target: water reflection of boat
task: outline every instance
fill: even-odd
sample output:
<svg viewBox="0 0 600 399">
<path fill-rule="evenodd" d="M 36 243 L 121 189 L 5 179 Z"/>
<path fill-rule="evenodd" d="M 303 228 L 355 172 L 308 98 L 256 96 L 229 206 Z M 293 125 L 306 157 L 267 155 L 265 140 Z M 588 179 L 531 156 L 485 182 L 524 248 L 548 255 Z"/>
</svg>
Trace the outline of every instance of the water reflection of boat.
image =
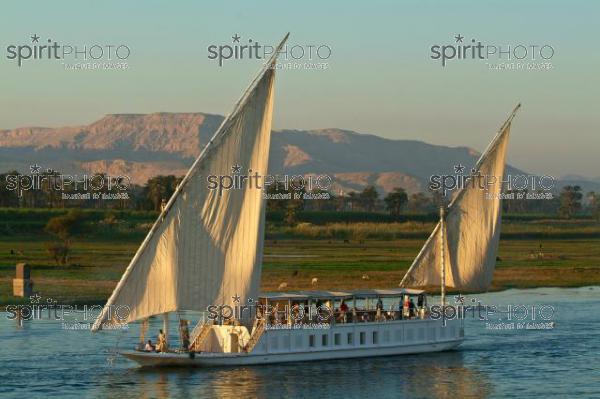
<svg viewBox="0 0 600 399">
<path fill-rule="evenodd" d="M 139 368 L 127 378 L 138 382 L 135 389 L 135 396 L 147 398 L 188 397 L 194 396 L 228 398 L 251 397 L 303 397 L 309 394 L 313 397 L 438 397 L 487 398 L 493 391 L 493 383 L 485 373 L 478 371 L 477 367 L 465 367 L 464 352 L 458 351 L 449 352 L 380 358 L 367 358 L 359 360 L 336 360 L 297 364 L 266 365 L 262 367 L 222 367 L 206 369 L 201 373 L 196 373 L 187 368 L 168 369 L 158 368 Z M 321 383 L 327 379 L 330 383 Z"/>
<path fill-rule="evenodd" d="M 473 175 L 493 176 L 497 180 L 487 181 L 487 186 L 468 185 L 459 191 L 449 206 L 442 209 L 440 221 L 401 283 L 401 288 L 380 290 L 336 291 L 311 291 L 265 294 L 259 294 L 265 223 L 265 198 L 255 176 L 267 176 L 276 61 L 287 35 L 187 173 L 135 255 L 93 327 L 97 330 L 115 323 L 142 320 L 163 314 L 164 322 L 160 338 L 160 352 L 137 350 L 121 352 L 124 356 L 144 366 L 203 366 L 246 365 L 436 352 L 457 348 L 464 339 L 463 327 L 459 320 L 433 319 L 430 315 L 425 292 L 414 287 L 441 286 L 442 305 L 445 305 L 445 287 L 481 289 L 490 283 L 495 263 L 500 227 L 500 203 L 497 194 L 501 191 L 505 153 L 513 112 L 473 169 Z M 168 314 L 187 310 L 208 311 L 213 316 L 199 322 L 189 336 L 190 344 L 175 350 L 168 345 Z M 124 318 L 118 317 L 123 308 L 129 310 Z"/>
</svg>

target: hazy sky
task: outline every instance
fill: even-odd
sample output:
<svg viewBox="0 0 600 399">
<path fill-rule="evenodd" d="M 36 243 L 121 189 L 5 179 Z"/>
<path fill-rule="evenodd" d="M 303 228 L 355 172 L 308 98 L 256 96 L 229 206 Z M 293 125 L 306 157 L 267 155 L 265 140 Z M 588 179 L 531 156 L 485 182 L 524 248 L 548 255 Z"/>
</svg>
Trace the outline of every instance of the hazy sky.
<svg viewBox="0 0 600 399">
<path fill-rule="evenodd" d="M 514 105 L 520 101 L 524 105 L 514 124 L 508 161 L 519 168 L 539 174 L 600 176 L 600 126 L 598 69 L 600 62 L 598 19 L 600 3 L 589 1 L 468 1 L 438 2 L 420 1 L 255 1 L 151 1 L 118 1 L 36 2 L 8 2 L 2 5 L 0 16 L 0 129 L 27 126 L 59 126 L 91 123 L 108 113 L 193 112 L 227 113 L 261 65 L 257 60 L 230 61 L 221 67 L 208 58 L 207 46 L 231 44 L 233 34 L 265 44 L 275 44 L 287 31 L 291 32 L 290 45 L 329 45 L 332 50 L 328 70 L 284 70 L 278 73 L 274 127 L 299 129 L 337 127 L 397 139 L 412 139 L 453 146 L 466 145 L 482 151 Z M 26 61 L 21 68 L 7 58 L 9 45 L 32 45 L 30 37 L 35 34 L 67 45 L 126 44 L 131 50 L 126 71 L 65 71 L 59 61 L 51 60 Z M 551 45 L 555 52 L 551 59 L 552 71 L 491 71 L 483 60 L 451 60 L 446 67 L 430 58 L 432 45 L 454 45 L 457 34 L 489 45 Z M 502 62 L 491 58 L 490 64 Z"/>
</svg>

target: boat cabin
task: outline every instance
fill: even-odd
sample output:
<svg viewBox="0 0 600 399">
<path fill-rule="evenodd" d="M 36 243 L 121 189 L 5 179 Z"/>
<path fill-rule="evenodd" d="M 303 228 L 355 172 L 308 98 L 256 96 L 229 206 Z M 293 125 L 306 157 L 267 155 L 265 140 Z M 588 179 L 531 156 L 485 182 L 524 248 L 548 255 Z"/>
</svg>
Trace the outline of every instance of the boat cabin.
<svg viewBox="0 0 600 399">
<path fill-rule="evenodd" d="M 260 295 L 257 318 L 263 318 L 268 327 L 287 326 L 303 326 L 308 329 L 316 323 L 331 324 L 373 322 L 379 322 L 417 318 L 425 319 L 427 312 L 427 303 L 425 291 L 420 290 L 400 289 L 367 289 L 352 291 L 304 291 L 271 293 Z"/>
<path fill-rule="evenodd" d="M 242 352 L 249 353 L 255 349 L 259 351 L 271 350 L 278 345 L 278 336 L 294 337 L 298 340 L 306 343 L 307 348 L 312 346 L 317 335 L 323 340 L 330 340 L 329 335 L 333 334 L 331 339 L 340 341 L 341 333 L 353 335 L 352 331 L 358 326 L 357 334 L 364 339 L 360 325 L 367 327 L 375 336 L 380 329 L 386 337 L 390 332 L 383 332 L 394 324 L 409 322 L 414 320 L 427 321 L 429 316 L 426 293 L 421 290 L 399 288 L 397 289 L 367 289 L 352 291 L 303 291 L 266 293 L 259 296 L 257 303 L 241 312 L 240 318 L 224 317 L 199 323 L 191 334 L 191 344 L 189 349 L 193 352 L 230 353 Z"/>
</svg>

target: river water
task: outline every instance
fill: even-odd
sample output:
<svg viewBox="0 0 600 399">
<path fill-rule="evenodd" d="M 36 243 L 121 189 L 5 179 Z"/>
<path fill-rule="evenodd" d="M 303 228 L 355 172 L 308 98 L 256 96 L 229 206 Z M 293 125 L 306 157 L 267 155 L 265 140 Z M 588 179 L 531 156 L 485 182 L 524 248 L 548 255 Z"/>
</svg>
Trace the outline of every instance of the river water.
<svg viewBox="0 0 600 399">
<path fill-rule="evenodd" d="M 15 321 L 8 319 L 9 313 L 0 313 L 0 398 L 72 397 L 159 398 L 181 397 L 290 398 L 370 397 L 375 398 L 525 398 L 600 397 L 600 287 L 584 287 L 573 289 L 546 288 L 508 291 L 467 296 L 465 302 L 497 306 L 497 312 L 485 321 L 479 319 L 479 311 L 465 319 L 466 340 L 459 350 L 444 353 L 233 368 L 144 370 L 117 356 L 107 353 L 108 349 L 132 347 L 136 340 L 137 331 L 121 332 L 113 331 L 94 334 L 87 331 L 65 329 L 62 322 L 54 320 L 32 320 L 19 327 Z M 531 320 L 532 307 L 544 310 L 544 320 Z M 538 323 L 547 319 L 554 323 L 552 329 L 546 324 Z M 526 329 L 527 324 L 517 324 L 517 319 L 539 329 Z M 449 303 L 458 301 L 453 297 L 449 297 Z M 527 319 L 523 309 L 528 309 Z"/>
</svg>

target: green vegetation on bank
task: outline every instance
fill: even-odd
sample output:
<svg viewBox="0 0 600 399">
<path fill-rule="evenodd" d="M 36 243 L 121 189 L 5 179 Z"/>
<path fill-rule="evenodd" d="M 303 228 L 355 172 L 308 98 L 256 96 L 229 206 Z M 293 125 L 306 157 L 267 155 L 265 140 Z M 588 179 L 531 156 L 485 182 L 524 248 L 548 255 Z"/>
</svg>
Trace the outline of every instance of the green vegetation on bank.
<svg viewBox="0 0 600 399">
<path fill-rule="evenodd" d="M 425 238 L 430 234 L 438 219 L 436 213 L 405 213 L 394 217 L 385 213 L 349 211 L 299 211 L 296 216 L 297 222 L 290 226 L 285 221 L 285 213 L 281 211 L 268 211 L 266 239 L 293 239 L 390 240 L 413 238 Z M 588 216 L 582 215 L 575 216 L 570 219 L 560 219 L 548 214 L 523 213 L 503 214 L 502 239 L 545 239 L 600 238 L 600 223 Z M 83 209 L 78 211 L 84 227 L 80 229 L 79 237 L 88 240 L 110 240 L 141 241 L 158 216 L 158 212 L 152 211 L 91 209 Z M 17 241 L 25 237 L 34 237 L 49 240 L 54 239 L 45 229 L 50 219 L 65 216 L 69 213 L 70 209 L 40 209 L 0 208 L 0 239 L 4 241 Z"/>
<path fill-rule="evenodd" d="M 345 289 L 365 287 L 395 287 L 438 220 L 434 213 L 403 214 L 390 221 L 387 214 L 368 212 L 301 211 L 296 215 L 298 222 L 291 226 L 287 224 L 283 213 L 269 212 L 268 216 L 262 284 L 264 290 L 276 290 L 284 281 L 289 289 L 309 289 L 313 278 L 319 279 L 318 288 Z M 31 265 L 35 288 L 44 296 L 60 300 L 64 303 L 104 303 L 156 217 L 158 212 L 147 211 L 83 209 L 75 213 L 82 225 L 71 224 L 68 209 L 11 209 L 0 209 L 0 303 L 16 303 L 11 293 L 16 262 L 26 262 Z M 600 284 L 600 224 L 593 219 L 580 216 L 569 219 L 559 219 L 550 215 L 528 214 L 507 214 L 503 216 L 502 237 L 493 289 L 544 286 L 575 286 Z M 68 245 L 68 252 L 64 262 L 51 251 L 52 245 Z"/>
<path fill-rule="evenodd" d="M 266 240 L 262 279 L 262 290 L 278 290 L 281 283 L 286 283 L 286 290 L 313 289 L 312 280 L 318 278 L 318 289 L 392 288 L 397 285 L 423 243 L 423 239 L 380 240 L 366 240 L 362 242 L 335 240 L 289 240 Z M 95 304 L 104 303 L 110 294 L 139 245 L 139 241 L 105 240 L 79 240 L 73 243 L 68 264 L 58 264 L 49 257 L 41 241 L 0 241 L 0 304 L 23 302 L 11 295 L 16 263 L 24 261 L 31 265 L 35 289 L 45 298 L 53 298 L 62 303 Z M 521 288 L 544 286 L 570 287 L 600 284 L 600 238 L 568 240 L 503 240 L 500 245 L 498 262 L 492 289 Z"/>
</svg>

